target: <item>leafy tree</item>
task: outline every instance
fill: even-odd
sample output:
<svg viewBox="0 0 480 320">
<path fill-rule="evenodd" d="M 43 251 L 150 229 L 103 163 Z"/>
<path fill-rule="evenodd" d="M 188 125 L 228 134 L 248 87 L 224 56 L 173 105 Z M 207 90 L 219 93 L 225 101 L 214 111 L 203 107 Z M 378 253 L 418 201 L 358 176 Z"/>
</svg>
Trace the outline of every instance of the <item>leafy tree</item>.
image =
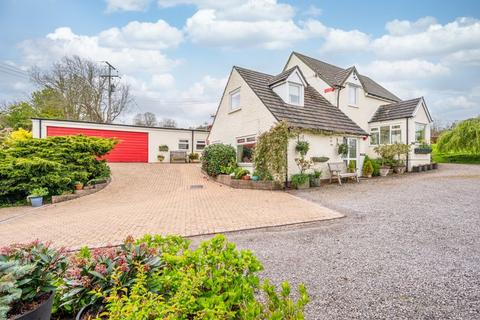
<svg viewBox="0 0 480 320">
<path fill-rule="evenodd" d="M 8 105 L 4 105 L 0 113 L 0 127 L 5 128 L 12 128 L 16 130 L 20 128 L 31 129 L 31 118 L 37 115 L 36 111 L 30 103 L 26 102 L 19 102 Z"/>
<path fill-rule="evenodd" d="M 31 100 L 31 104 L 35 110 L 37 116 L 42 118 L 63 119 L 67 117 L 62 106 L 63 104 L 63 98 L 56 91 L 51 88 L 44 88 L 44 89 L 33 92 Z"/>
<path fill-rule="evenodd" d="M 139 113 L 135 116 L 133 121 L 135 125 L 146 126 L 151 126 L 149 127 L 157 126 L 158 124 L 155 114 L 154 114 L 150 112 L 146 112 L 144 113 Z"/>
<path fill-rule="evenodd" d="M 469 119 L 460 122 L 453 126 L 453 128 L 441 134 L 438 141 L 438 150 L 441 152 L 458 152 L 465 153 L 480 154 L 480 117 Z"/>
</svg>

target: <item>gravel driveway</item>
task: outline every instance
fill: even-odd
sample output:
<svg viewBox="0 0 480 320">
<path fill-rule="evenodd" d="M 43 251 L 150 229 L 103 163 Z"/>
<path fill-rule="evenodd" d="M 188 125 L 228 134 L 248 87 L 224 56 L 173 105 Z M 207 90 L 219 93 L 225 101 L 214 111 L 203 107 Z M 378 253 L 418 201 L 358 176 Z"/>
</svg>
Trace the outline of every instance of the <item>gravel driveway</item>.
<svg viewBox="0 0 480 320">
<path fill-rule="evenodd" d="M 480 319 L 480 166 L 466 165 L 442 165 L 438 171 L 406 175 L 399 178 L 380 178 L 342 186 L 328 185 L 314 191 L 296 192 L 300 196 L 347 214 L 346 218 L 294 227 L 236 233 L 229 235 L 229 239 L 236 242 L 240 247 L 254 250 L 265 265 L 264 275 L 277 281 L 287 280 L 294 284 L 305 282 L 311 295 L 307 319 Z"/>
</svg>

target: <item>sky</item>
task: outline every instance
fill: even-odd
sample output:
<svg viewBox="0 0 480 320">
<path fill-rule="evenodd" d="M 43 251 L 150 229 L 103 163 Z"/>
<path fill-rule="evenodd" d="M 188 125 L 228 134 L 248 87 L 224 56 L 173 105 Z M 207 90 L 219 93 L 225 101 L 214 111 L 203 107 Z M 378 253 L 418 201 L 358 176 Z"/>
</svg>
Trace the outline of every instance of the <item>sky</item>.
<svg viewBox="0 0 480 320">
<path fill-rule="evenodd" d="M 118 69 L 122 81 L 130 86 L 134 101 L 129 110 L 118 122 L 130 123 L 137 112 L 154 112 L 158 119 L 173 117 L 182 128 L 209 122 L 215 111 L 232 67 L 236 65 L 272 74 L 280 73 L 293 50 L 345 68 L 355 65 L 359 73 L 369 76 L 403 99 L 424 96 L 433 118 L 442 124 L 480 115 L 480 0 L 436 1 L 432 0 L 374 1 L 345 0 L 341 1 L 206 0 L 1 0 L 0 8 L 0 102 L 27 100 L 35 88 L 28 78 L 28 70 L 34 66 L 46 70 L 56 61 L 67 55 L 76 55 L 99 62 L 107 60 Z"/>
</svg>

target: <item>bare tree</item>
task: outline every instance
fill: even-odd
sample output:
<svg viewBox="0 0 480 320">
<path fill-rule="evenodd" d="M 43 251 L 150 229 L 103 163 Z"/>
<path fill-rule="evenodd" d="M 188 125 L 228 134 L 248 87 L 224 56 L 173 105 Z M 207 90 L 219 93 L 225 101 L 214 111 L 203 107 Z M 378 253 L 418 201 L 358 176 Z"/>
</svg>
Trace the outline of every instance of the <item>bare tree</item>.
<svg viewBox="0 0 480 320">
<path fill-rule="evenodd" d="M 175 128 L 177 127 L 177 122 L 173 119 L 167 118 L 163 118 L 159 123 L 159 125 L 160 127 Z"/>
<path fill-rule="evenodd" d="M 158 124 L 155 114 L 154 114 L 150 112 L 146 112 L 144 113 L 139 113 L 134 117 L 133 122 L 135 125 L 146 126 L 157 126 Z"/>
<path fill-rule="evenodd" d="M 126 111 L 131 102 L 131 98 L 128 85 L 121 84 L 115 85 L 109 88 L 107 78 L 103 76 L 106 71 L 96 63 L 92 61 L 73 56 L 74 57 L 65 57 L 58 62 L 54 63 L 49 71 L 43 72 L 38 69 L 32 69 L 31 76 L 35 83 L 43 87 L 51 89 L 58 93 L 61 98 L 60 104 L 64 114 L 68 119 L 77 120 L 85 120 L 97 122 L 110 123 Z M 111 103 L 108 103 L 109 90 L 113 91 L 111 94 Z"/>
</svg>

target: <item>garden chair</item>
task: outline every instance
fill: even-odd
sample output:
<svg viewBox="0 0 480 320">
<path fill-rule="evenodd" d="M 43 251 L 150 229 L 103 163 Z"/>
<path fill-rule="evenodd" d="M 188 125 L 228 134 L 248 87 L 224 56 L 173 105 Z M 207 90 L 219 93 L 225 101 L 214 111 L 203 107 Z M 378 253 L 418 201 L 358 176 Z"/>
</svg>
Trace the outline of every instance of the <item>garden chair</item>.
<svg viewBox="0 0 480 320">
<path fill-rule="evenodd" d="M 359 180 L 357 172 L 348 172 L 347 169 L 346 164 L 343 162 L 336 162 L 332 163 L 328 163 L 328 166 L 330 174 L 330 183 L 332 182 L 332 178 L 336 178 L 340 186 L 341 185 L 342 185 L 341 179 L 343 178 L 347 178 L 351 177 L 356 179 L 356 180 L 358 184 Z"/>
</svg>

